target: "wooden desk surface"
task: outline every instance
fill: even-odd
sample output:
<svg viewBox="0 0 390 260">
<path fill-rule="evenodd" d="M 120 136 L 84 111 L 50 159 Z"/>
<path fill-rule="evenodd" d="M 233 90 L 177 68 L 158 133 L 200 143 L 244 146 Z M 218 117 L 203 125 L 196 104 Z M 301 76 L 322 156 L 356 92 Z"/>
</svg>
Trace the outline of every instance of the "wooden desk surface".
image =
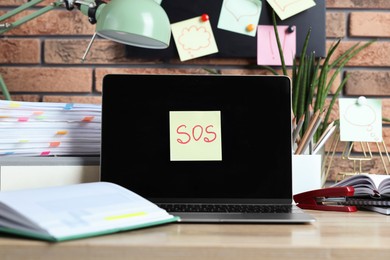
<svg viewBox="0 0 390 260">
<path fill-rule="evenodd" d="M 35 259 L 44 260 L 80 259 L 85 260 L 107 259 L 111 260 L 120 259 L 141 259 L 168 260 L 185 259 L 214 259 L 234 260 L 257 259 L 308 259 L 312 260 L 329 259 L 370 259 L 374 260 L 383 259 L 390 260 L 390 217 L 376 213 L 359 211 L 352 213 L 307 211 L 317 217 L 317 222 L 310 224 L 183 224 L 176 223 L 139 230 L 135 230 L 121 233 L 90 238 L 57 243 L 50 243 L 0 235 L 0 260 L 31 260 Z"/>
</svg>

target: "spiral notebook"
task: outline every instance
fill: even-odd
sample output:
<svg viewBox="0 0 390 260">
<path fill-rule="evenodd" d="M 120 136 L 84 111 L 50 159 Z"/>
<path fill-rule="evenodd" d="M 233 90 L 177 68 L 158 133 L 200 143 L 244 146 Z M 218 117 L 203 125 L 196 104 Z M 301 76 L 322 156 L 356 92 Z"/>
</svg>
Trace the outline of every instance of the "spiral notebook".
<svg viewBox="0 0 390 260">
<path fill-rule="evenodd" d="M 211 74 L 201 75 L 113 75 L 106 75 L 103 81 L 102 108 L 101 179 L 121 185 L 148 199 L 169 211 L 172 215 L 179 216 L 182 222 L 207 222 L 218 223 L 222 222 L 259 223 L 271 222 L 294 223 L 306 223 L 314 221 L 313 217 L 294 205 L 292 195 L 291 80 L 284 76 L 264 76 L 218 75 Z"/>
</svg>

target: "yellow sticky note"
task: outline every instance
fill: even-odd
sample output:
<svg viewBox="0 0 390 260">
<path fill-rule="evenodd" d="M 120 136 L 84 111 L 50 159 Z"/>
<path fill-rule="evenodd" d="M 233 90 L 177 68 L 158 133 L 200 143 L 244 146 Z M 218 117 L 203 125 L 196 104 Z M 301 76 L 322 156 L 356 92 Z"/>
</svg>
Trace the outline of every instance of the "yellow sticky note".
<svg viewBox="0 0 390 260">
<path fill-rule="evenodd" d="M 181 61 L 184 61 L 219 52 L 218 50 L 211 26 L 209 20 L 205 20 L 200 16 L 194 18 L 175 23 L 171 25 L 172 32 L 173 36 L 179 55 Z"/>
<path fill-rule="evenodd" d="M 222 161 L 222 149 L 221 126 L 221 115 L 220 111 L 171 111 L 169 114 L 170 136 L 170 157 L 171 161 Z"/>
<path fill-rule="evenodd" d="M 266 0 L 273 9 L 281 20 L 284 20 L 292 16 L 310 8 L 316 5 L 315 1 L 313 0 Z"/>
</svg>

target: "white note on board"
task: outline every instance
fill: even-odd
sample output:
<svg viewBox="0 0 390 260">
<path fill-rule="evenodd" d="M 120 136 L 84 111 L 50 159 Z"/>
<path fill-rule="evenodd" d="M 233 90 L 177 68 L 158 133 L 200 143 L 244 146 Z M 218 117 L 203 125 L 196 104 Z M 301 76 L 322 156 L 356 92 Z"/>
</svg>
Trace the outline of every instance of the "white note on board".
<svg viewBox="0 0 390 260">
<path fill-rule="evenodd" d="M 358 99 L 354 98 L 339 98 L 340 120 L 340 141 L 352 141 L 375 142 L 382 142 L 382 103 L 380 99 L 368 99 L 364 97 L 359 97 Z"/>
</svg>

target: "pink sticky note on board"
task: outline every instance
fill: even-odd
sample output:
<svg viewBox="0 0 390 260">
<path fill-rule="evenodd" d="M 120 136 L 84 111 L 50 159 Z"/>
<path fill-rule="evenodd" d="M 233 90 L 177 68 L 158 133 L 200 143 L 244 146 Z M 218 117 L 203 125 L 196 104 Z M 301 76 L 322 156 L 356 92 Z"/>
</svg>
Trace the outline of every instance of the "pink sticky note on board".
<svg viewBox="0 0 390 260">
<path fill-rule="evenodd" d="M 274 29 L 272 25 L 259 25 L 257 33 L 257 65 L 279 66 L 281 65 L 281 61 Z M 289 66 L 293 65 L 293 61 L 296 53 L 296 26 L 291 26 L 290 30 L 289 28 L 290 26 L 285 25 L 281 26 L 277 26 L 277 28 L 281 45 L 283 51 L 285 64 Z"/>
</svg>

